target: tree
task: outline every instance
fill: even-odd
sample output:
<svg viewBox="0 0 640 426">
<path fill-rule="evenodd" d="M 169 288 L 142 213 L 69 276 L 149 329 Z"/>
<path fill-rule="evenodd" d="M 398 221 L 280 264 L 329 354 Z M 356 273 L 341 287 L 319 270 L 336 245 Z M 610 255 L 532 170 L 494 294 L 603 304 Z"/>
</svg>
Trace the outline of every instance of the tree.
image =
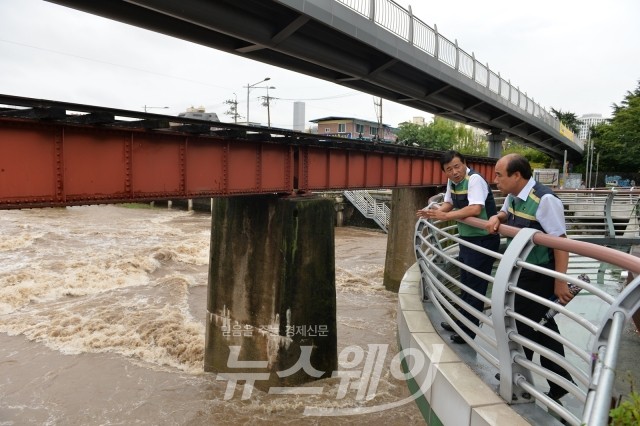
<svg viewBox="0 0 640 426">
<path fill-rule="evenodd" d="M 427 125 L 420 125 L 412 123 L 401 123 L 397 136 L 399 141 L 404 144 L 409 145 L 415 145 L 434 150 L 444 150 L 455 149 L 465 154 L 474 155 L 487 155 L 487 149 L 486 142 L 479 141 L 475 141 L 473 131 L 464 126 L 447 119 L 435 117 L 433 122 Z"/>
<path fill-rule="evenodd" d="M 600 154 L 599 169 L 604 170 L 622 172 L 640 172 L 640 166 L 638 159 L 640 155 L 640 80 L 638 86 L 633 92 L 628 92 L 620 105 L 613 104 L 613 118 L 607 123 L 603 123 L 594 127 L 591 136 L 596 152 Z"/>
<path fill-rule="evenodd" d="M 581 122 L 577 117 L 575 113 L 569 112 L 564 112 L 551 108 L 553 115 L 575 134 L 579 133 L 579 129 Z"/>
<path fill-rule="evenodd" d="M 509 139 L 505 143 L 505 147 L 503 151 L 503 155 L 514 153 L 520 154 L 526 158 L 533 165 L 544 165 L 545 168 L 551 163 L 552 159 L 551 157 L 544 153 L 535 149 Z"/>
</svg>

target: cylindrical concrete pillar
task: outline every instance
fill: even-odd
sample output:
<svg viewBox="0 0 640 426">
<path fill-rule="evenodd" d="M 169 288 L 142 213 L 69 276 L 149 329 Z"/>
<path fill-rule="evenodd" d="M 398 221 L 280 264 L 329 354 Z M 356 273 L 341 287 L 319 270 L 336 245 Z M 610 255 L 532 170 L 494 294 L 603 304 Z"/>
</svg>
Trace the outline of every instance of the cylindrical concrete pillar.
<svg viewBox="0 0 640 426">
<path fill-rule="evenodd" d="M 334 206 L 332 200 L 312 197 L 284 198 L 268 195 L 216 198 L 213 204 L 208 299 L 208 311 L 205 353 L 205 370 L 232 373 L 255 373 L 269 378 L 254 382 L 258 388 L 293 385 L 329 376 L 337 367 L 336 295 L 335 286 L 334 233 Z M 237 360 L 262 362 L 258 368 L 242 368 L 230 361 L 234 357 L 230 347 L 239 348 Z M 283 378 L 276 374 L 294 366 L 299 361 L 301 366 L 310 365 L 313 369 L 301 368 Z M 311 350 L 309 359 L 305 359 L 305 347 Z"/>
</svg>

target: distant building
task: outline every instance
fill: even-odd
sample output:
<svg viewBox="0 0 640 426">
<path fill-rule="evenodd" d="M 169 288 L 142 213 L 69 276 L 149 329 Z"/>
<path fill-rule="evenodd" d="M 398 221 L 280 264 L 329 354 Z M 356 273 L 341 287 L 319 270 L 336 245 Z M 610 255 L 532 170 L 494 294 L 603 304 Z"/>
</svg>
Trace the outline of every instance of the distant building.
<svg viewBox="0 0 640 426">
<path fill-rule="evenodd" d="M 187 108 L 186 112 L 179 113 L 178 116 L 179 117 L 197 119 L 203 120 L 214 121 L 220 121 L 216 113 L 207 113 L 204 106 L 196 107 L 191 107 Z"/>
<path fill-rule="evenodd" d="M 303 132 L 305 128 L 305 103 L 303 102 L 297 101 L 293 103 L 294 110 L 293 113 L 293 131 Z"/>
<path fill-rule="evenodd" d="M 426 124 L 425 117 L 419 116 L 414 116 L 412 119 L 412 123 L 417 125 L 421 125 L 423 126 Z"/>
<path fill-rule="evenodd" d="M 342 137 L 349 139 L 372 140 L 380 138 L 382 142 L 395 143 L 397 139 L 396 132 L 398 130 L 387 125 L 383 124 L 379 133 L 379 126 L 377 122 L 348 117 L 329 116 L 309 121 L 317 124 L 317 133 L 320 135 Z"/>
<path fill-rule="evenodd" d="M 581 123 L 579 129 L 578 137 L 583 140 L 588 140 L 589 132 L 591 127 L 608 121 L 610 119 L 603 118 L 601 114 L 585 114 L 577 118 Z"/>
</svg>

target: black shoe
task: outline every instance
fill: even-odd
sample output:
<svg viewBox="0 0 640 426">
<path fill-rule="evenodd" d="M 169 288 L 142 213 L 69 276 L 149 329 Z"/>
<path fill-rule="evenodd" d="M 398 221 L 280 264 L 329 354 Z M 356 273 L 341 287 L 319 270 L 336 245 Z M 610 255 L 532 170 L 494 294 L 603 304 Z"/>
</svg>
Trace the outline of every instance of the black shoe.
<svg viewBox="0 0 640 426">
<path fill-rule="evenodd" d="M 441 322 L 441 324 L 440 324 L 443 329 L 450 332 L 454 332 L 455 331 L 451 325 L 450 325 L 446 322 Z"/>
<path fill-rule="evenodd" d="M 456 333 L 455 333 L 450 336 L 450 340 L 454 343 L 459 344 L 467 344 L 467 343 L 461 336 Z"/>
</svg>

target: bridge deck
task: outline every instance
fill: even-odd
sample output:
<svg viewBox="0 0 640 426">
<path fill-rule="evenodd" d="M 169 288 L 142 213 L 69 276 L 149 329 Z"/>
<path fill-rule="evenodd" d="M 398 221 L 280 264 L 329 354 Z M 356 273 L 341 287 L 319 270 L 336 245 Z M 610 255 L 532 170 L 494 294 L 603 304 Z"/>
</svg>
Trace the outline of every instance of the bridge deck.
<svg viewBox="0 0 640 426">
<path fill-rule="evenodd" d="M 446 180 L 439 163 L 440 152 L 404 146 L 327 137 L 264 127 L 253 127 L 137 112 L 0 95 L 0 104 L 14 105 L 0 110 L 0 209 L 54 206 L 272 193 L 297 194 L 321 190 L 416 187 L 445 184 Z M 488 179 L 493 176 L 494 158 L 469 158 L 469 164 Z"/>
</svg>

